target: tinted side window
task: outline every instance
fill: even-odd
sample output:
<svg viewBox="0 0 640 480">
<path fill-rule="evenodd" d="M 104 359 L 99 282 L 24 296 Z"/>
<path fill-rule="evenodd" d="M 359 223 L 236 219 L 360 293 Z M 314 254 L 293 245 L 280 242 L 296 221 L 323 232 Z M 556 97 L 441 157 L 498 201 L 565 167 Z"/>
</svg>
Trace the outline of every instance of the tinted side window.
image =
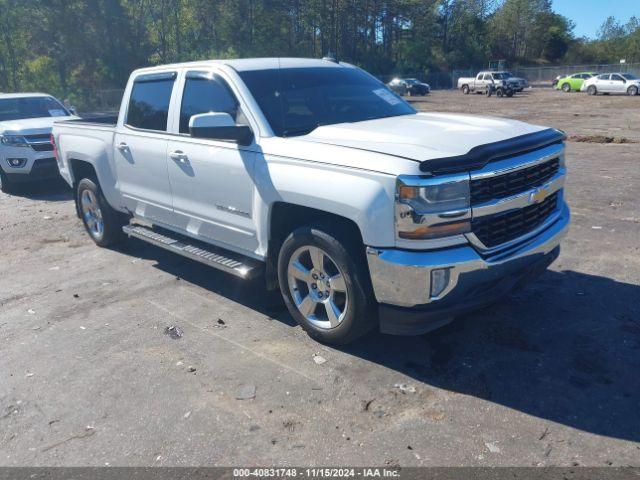
<svg viewBox="0 0 640 480">
<path fill-rule="evenodd" d="M 190 73 L 187 76 L 183 94 L 180 115 L 180 133 L 189 133 L 189 122 L 191 117 L 198 114 L 212 112 L 222 112 L 229 113 L 237 122 L 238 108 L 238 103 L 229 88 L 223 80 L 217 77 L 204 76 L 206 74 Z"/>
<path fill-rule="evenodd" d="M 611 80 L 619 81 L 623 81 L 623 78 L 619 75 L 612 75 L 611 78 Z"/>
<path fill-rule="evenodd" d="M 170 100 L 175 78 L 175 74 L 162 74 L 158 75 L 135 80 L 130 98 L 126 122 L 130 126 L 143 129 L 162 131 L 166 131 L 167 127 L 168 112 Z"/>
<path fill-rule="evenodd" d="M 598 78 L 600 80 L 609 80 L 610 75 L 608 74 L 601 74 L 603 75 L 599 75 Z"/>
</svg>

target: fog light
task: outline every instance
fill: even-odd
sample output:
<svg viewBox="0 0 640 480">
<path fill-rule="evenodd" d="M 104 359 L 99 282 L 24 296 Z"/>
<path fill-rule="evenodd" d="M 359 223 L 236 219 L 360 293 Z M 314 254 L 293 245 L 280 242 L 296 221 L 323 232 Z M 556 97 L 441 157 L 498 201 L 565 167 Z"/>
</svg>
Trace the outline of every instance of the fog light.
<svg viewBox="0 0 640 480">
<path fill-rule="evenodd" d="M 14 168 L 18 168 L 22 167 L 26 164 L 27 160 L 28 159 L 22 158 L 7 158 L 8 165 Z"/>
<path fill-rule="evenodd" d="M 435 269 L 431 271 L 431 285 L 430 294 L 432 298 L 437 297 L 446 289 L 449 284 L 450 278 L 450 269 Z"/>
</svg>

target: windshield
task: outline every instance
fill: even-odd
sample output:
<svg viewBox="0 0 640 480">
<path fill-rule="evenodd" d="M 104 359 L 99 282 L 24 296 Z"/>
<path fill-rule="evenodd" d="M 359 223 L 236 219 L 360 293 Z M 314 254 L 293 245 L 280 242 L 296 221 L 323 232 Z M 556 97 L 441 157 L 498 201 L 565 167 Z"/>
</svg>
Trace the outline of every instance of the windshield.
<svg viewBox="0 0 640 480">
<path fill-rule="evenodd" d="M 0 99 L 0 121 L 45 117 L 49 117 L 68 116 L 69 114 L 65 107 L 59 102 L 52 97 L 44 96 L 39 97 L 20 97 L 16 98 Z"/>
<path fill-rule="evenodd" d="M 406 79 L 406 83 L 409 84 L 413 85 L 421 83 L 416 79 L 414 78 L 408 78 L 410 79 Z"/>
<path fill-rule="evenodd" d="M 319 126 L 350 122 L 355 122 L 404 115 L 415 114 L 416 110 L 376 79 L 356 68 L 316 67 L 318 68 L 296 68 L 244 71 L 238 73 L 256 100 L 275 134 L 282 137 L 305 135 Z"/>
<path fill-rule="evenodd" d="M 623 73 L 622 75 L 625 79 L 630 80 L 636 80 L 640 78 L 632 74 L 628 73 Z"/>
</svg>

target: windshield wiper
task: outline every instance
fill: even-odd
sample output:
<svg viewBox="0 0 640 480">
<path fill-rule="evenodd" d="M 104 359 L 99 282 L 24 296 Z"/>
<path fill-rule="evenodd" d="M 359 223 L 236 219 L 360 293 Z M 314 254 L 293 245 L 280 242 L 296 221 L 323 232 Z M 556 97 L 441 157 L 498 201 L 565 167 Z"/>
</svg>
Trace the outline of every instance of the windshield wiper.
<svg viewBox="0 0 640 480">
<path fill-rule="evenodd" d="M 284 137 L 288 137 L 304 135 L 310 133 L 318 127 L 320 125 L 313 125 L 315 126 L 310 126 L 302 127 L 287 129 L 283 130 L 282 135 Z"/>
</svg>

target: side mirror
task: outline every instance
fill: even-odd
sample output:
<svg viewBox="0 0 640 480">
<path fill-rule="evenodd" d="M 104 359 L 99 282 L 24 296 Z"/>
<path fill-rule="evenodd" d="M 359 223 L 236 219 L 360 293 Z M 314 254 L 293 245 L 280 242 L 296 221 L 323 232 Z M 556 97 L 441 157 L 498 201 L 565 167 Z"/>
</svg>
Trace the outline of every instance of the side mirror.
<svg viewBox="0 0 640 480">
<path fill-rule="evenodd" d="M 237 125 L 229 113 L 219 112 L 211 112 L 195 115 L 190 118 L 189 127 L 190 135 L 195 138 L 202 138 L 233 142 L 242 145 L 250 145 L 253 140 L 253 133 L 248 125 Z"/>
</svg>

